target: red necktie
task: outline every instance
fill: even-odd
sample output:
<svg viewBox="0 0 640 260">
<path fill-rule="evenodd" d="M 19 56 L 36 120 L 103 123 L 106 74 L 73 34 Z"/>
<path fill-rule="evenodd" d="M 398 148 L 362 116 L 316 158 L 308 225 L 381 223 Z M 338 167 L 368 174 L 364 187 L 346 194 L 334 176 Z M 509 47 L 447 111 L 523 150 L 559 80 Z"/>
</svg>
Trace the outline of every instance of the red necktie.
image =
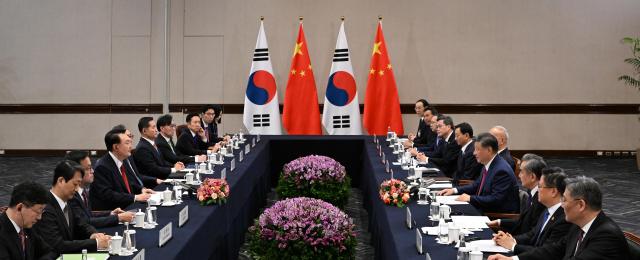
<svg viewBox="0 0 640 260">
<path fill-rule="evenodd" d="M 205 135 L 207 139 L 207 141 L 211 141 L 209 139 L 209 133 L 208 128 L 205 124 L 205 129 L 204 127 L 205 131 Z"/>
<path fill-rule="evenodd" d="M 481 184 L 480 185 L 477 191 L 477 194 L 475 195 L 480 195 L 481 192 L 483 188 L 484 182 L 485 184 L 486 177 L 488 174 L 488 173 L 485 167 L 483 167 L 482 176 Z"/>
<path fill-rule="evenodd" d="M 129 184 L 125 169 L 124 164 L 120 167 L 120 171 L 125 185 L 129 194 L 131 194 L 131 190 Z"/>
</svg>

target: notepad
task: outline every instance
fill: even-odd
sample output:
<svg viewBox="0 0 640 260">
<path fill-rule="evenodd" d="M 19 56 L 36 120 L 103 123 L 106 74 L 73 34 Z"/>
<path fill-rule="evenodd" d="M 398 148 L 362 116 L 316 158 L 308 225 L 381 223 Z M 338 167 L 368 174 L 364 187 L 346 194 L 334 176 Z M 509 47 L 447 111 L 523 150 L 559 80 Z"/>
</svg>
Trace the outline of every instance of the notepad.
<svg viewBox="0 0 640 260">
<path fill-rule="evenodd" d="M 488 217 L 484 216 L 451 216 L 453 222 L 456 226 L 460 228 L 471 229 L 476 229 L 480 228 L 484 229 L 489 227 L 485 224 L 491 220 Z"/>
<path fill-rule="evenodd" d="M 436 196 L 436 202 L 441 203 L 439 204 L 454 205 L 464 205 L 468 204 L 467 202 L 459 201 L 455 200 L 460 196 L 456 195 L 454 196 Z"/>
<path fill-rule="evenodd" d="M 436 183 L 429 186 L 427 187 L 430 189 L 439 189 L 452 188 L 452 184 L 450 183 Z"/>
<path fill-rule="evenodd" d="M 88 256 L 88 260 L 104 260 L 109 258 L 109 254 L 107 253 L 88 253 L 87 256 Z M 71 260 L 82 260 L 82 254 L 63 254 L 62 257 L 56 258 L 58 259 Z"/>
<path fill-rule="evenodd" d="M 501 253 L 507 253 L 510 251 L 509 250 L 503 247 L 497 245 L 493 240 L 489 239 L 487 240 L 480 240 L 472 241 L 467 243 L 466 247 L 471 248 L 476 248 L 476 250 L 484 252 Z"/>
</svg>

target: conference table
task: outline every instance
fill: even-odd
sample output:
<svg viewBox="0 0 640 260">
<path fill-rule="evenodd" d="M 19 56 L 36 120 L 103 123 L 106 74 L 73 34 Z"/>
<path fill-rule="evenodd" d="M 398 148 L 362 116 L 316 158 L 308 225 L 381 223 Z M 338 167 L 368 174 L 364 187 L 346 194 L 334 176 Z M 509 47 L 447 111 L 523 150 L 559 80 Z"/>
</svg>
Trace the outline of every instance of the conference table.
<svg viewBox="0 0 640 260">
<path fill-rule="evenodd" d="M 248 229 L 259 215 L 266 203 L 267 194 L 275 187 L 280 172 L 284 164 L 299 157 L 314 154 L 332 157 L 344 165 L 352 180 L 352 186 L 361 189 L 363 193 L 363 204 L 368 213 L 372 245 L 375 249 L 376 259 L 425 259 L 425 255 L 418 254 L 416 247 L 416 227 L 409 229 L 405 225 L 406 209 L 386 205 L 379 199 L 378 190 L 381 182 L 391 177 L 385 170 L 372 136 L 259 136 L 260 142 L 257 136 L 250 135 L 239 150 L 234 150 L 235 169 L 230 171 L 231 158 L 225 158 L 224 165 L 215 166 L 213 175 L 201 175 L 201 178 L 220 178 L 220 171 L 226 167 L 226 179 L 231 188 L 231 193 L 226 203 L 221 205 L 201 206 L 195 197 L 183 197 L 183 203 L 172 207 L 157 207 L 158 225 L 153 229 L 145 229 L 135 228 L 137 249 L 145 248 L 145 258 L 154 259 L 237 259 Z M 437 244 L 434 236 L 423 235 L 423 250 L 430 254 L 431 259 L 456 259 L 457 249 L 450 245 Z M 431 226 L 435 224 L 428 220 L 429 205 L 418 205 L 414 200 L 407 204 L 410 209 L 417 227 Z M 173 237 L 163 246 L 159 248 L 159 230 L 171 222 Z M 452 212 L 465 215 L 478 215 L 481 213 L 470 205 L 452 205 Z M 382 151 L 391 162 L 397 158 L 382 137 L 378 137 L 381 143 Z M 178 227 L 179 211 L 188 206 L 189 219 L 182 227 Z M 406 179 L 408 172 L 395 165 L 390 165 L 396 179 Z M 117 232 L 122 235 L 124 226 L 119 226 L 99 230 L 111 235 Z M 491 230 L 485 229 L 481 232 L 475 232 L 474 236 L 483 239 L 489 239 L 492 235 Z M 242 162 L 238 161 L 240 152 L 244 152 L 246 145 L 253 145 L 249 153 L 245 154 Z M 128 210 L 142 209 L 146 205 L 137 203 Z M 133 259 L 133 256 L 112 256 L 112 259 Z M 158 192 L 166 189 L 167 185 L 163 184 L 155 188 Z"/>
</svg>

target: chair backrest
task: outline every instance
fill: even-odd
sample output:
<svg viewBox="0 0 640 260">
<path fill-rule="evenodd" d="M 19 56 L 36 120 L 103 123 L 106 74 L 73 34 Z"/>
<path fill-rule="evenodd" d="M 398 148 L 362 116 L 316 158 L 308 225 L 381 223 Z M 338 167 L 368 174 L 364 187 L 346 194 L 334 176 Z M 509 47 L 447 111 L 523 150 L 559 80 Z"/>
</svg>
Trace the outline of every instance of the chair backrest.
<svg viewBox="0 0 640 260">
<path fill-rule="evenodd" d="M 631 258 L 629 259 L 640 259 L 640 237 L 630 232 L 625 231 L 624 234 L 627 240 Z"/>
<path fill-rule="evenodd" d="M 513 159 L 515 163 L 515 168 L 514 173 L 516 177 L 517 180 L 520 172 L 520 170 L 521 160 L 517 158 L 512 156 Z"/>
<path fill-rule="evenodd" d="M 459 186 L 463 186 L 468 185 L 474 182 L 474 180 L 463 179 L 459 179 L 461 180 L 458 180 L 458 184 Z"/>
<path fill-rule="evenodd" d="M 186 124 L 181 124 L 176 127 L 176 136 L 174 137 L 178 138 L 183 132 L 187 131 L 187 129 L 188 129 Z"/>
<path fill-rule="evenodd" d="M 520 213 L 522 214 L 528 206 L 528 204 L 527 206 L 529 194 L 525 191 L 520 189 L 519 192 L 520 209 Z"/>
<path fill-rule="evenodd" d="M 2 214 L 9 208 L 7 206 L 4 206 L 0 207 L 0 214 Z"/>
</svg>

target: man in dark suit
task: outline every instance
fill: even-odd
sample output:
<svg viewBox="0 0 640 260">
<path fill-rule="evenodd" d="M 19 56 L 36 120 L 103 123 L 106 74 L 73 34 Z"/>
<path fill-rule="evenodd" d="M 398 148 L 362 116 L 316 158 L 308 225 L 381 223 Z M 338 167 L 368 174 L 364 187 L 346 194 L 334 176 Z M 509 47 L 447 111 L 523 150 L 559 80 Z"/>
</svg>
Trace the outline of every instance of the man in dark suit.
<svg viewBox="0 0 640 260">
<path fill-rule="evenodd" d="M 90 198 L 93 210 L 112 210 L 116 208 L 125 208 L 132 204 L 136 201 L 141 202 L 146 202 L 154 191 L 144 187 L 153 183 L 160 184 L 162 181 L 155 178 L 137 174 L 137 170 L 134 163 L 130 162 L 128 158 L 131 156 L 131 139 L 123 132 L 119 130 L 111 130 L 105 136 L 105 144 L 108 151 L 97 163 L 95 168 L 94 181 L 91 188 Z"/>
<path fill-rule="evenodd" d="M 497 153 L 498 146 L 496 138 L 487 132 L 479 135 L 475 145 L 474 155 L 478 161 L 484 165 L 481 177 L 471 184 L 464 186 L 441 190 L 438 195 L 446 195 L 461 194 L 456 200 L 467 202 L 484 212 L 511 213 L 519 212 L 519 191 L 515 177 L 513 172 L 509 166 Z"/>
<path fill-rule="evenodd" d="M 630 259 L 629 249 L 624 235 L 616 223 L 602 212 L 602 192 L 598 183 L 592 178 L 582 176 L 566 179 L 566 188 L 562 198 L 562 207 L 564 211 L 566 221 L 575 224 L 569 230 L 564 238 L 559 241 L 532 249 L 513 257 L 508 257 L 498 254 L 490 256 L 488 260 L 517 259 L 523 260 L 578 259 Z"/>
<path fill-rule="evenodd" d="M 473 153 L 474 151 L 473 129 L 470 124 L 464 122 L 455 126 L 455 140 L 458 145 L 461 146 L 461 150 L 458 155 L 456 171 L 453 175 L 454 184 L 459 180 L 474 180 L 478 177 L 482 170 L 482 164 L 478 163 Z"/>
<path fill-rule="evenodd" d="M 135 163 L 141 174 L 155 177 L 161 179 L 167 179 L 170 174 L 185 168 L 184 164 L 181 161 L 174 164 L 165 161 L 155 143 L 155 141 L 157 134 L 157 129 L 156 124 L 152 117 L 142 117 L 139 121 L 138 128 L 142 136 L 139 141 L 133 156 Z"/>
<path fill-rule="evenodd" d="M 220 143 L 216 143 L 214 146 L 208 147 L 208 140 L 203 129 L 200 124 L 200 117 L 197 113 L 193 113 L 186 116 L 188 117 L 186 119 L 188 129 L 179 136 L 176 147 L 177 154 L 189 156 L 203 155 L 207 155 L 207 150 L 217 151 L 220 147 Z"/>
<path fill-rule="evenodd" d="M 428 103 L 425 99 L 421 99 L 416 101 L 414 109 L 419 118 L 418 124 L 418 128 L 415 134 L 413 133 L 409 133 L 408 140 L 404 141 L 403 144 L 405 148 L 417 147 L 429 145 L 432 140 L 428 138 L 435 138 L 435 134 L 432 133 L 430 128 L 428 124 L 433 116 L 431 108 L 428 107 Z"/>
<path fill-rule="evenodd" d="M 82 167 L 73 161 L 66 160 L 59 163 L 54 170 L 53 182 L 52 187 L 48 196 L 48 203 L 43 213 L 42 218 L 34 227 L 46 240 L 46 243 L 53 248 L 58 253 L 79 253 L 84 249 L 91 251 L 108 248 L 109 236 L 99 232 L 83 218 L 76 215 L 69 204 L 82 180 L 83 172 Z"/>
<path fill-rule="evenodd" d="M 94 173 L 89 153 L 85 151 L 75 150 L 68 153 L 65 157 L 65 159 L 73 161 L 79 164 L 84 169 L 84 175 L 82 181 L 70 203 L 77 216 L 83 217 L 91 225 L 97 228 L 115 226 L 119 224 L 119 222 L 132 222 L 134 215 L 132 212 L 123 211 L 122 209 L 117 208 L 112 211 L 91 211 L 90 191 L 90 187 L 94 180 Z"/>
<path fill-rule="evenodd" d="M 157 121 L 157 128 L 159 133 L 155 140 L 155 143 L 158 149 L 164 160 L 170 163 L 174 164 L 178 162 L 182 162 L 184 164 L 194 163 L 196 157 L 178 154 L 177 154 L 175 145 L 172 138 L 176 133 L 176 125 L 172 123 L 172 117 L 170 114 L 166 114 L 159 117 Z M 198 156 L 198 162 L 206 160 L 206 155 L 202 155 Z"/>
<path fill-rule="evenodd" d="M 561 198 L 566 186 L 566 175 L 561 171 L 546 171 L 541 177 L 539 181 L 539 201 L 546 208 L 538 218 L 537 222 L 534 228 L 525 233 L 518 235 L 514 235 L 501 231 L 494 237 L 494 241 L 499 245 L 510 250 L 515 254 L 519 254 L 540 246 L 553 243 L 562 240 L 573 224 L 566 221 L 564 211 L 561 205 Z"/>
<path fill-rule="evenodd" d="M 529 195 L 527 201 L 525 209 L 521 209 L 521 213 L 518 220 L 508 219 L 499 219 L 491 221 L 487 224 L 493 228 L 499 228 L 513 235 L 519 235 L 527 232 L 534 228 L 538 219 L 546 207 L 538 201 L 539 188 L 538 184 L 542 175 L 557 172 L 562 172 L 562 169 L 556 167 L 552 168 L 546 168 L 547 165 L 543 158 L 537 155 L 528 153 L 523 156 L 520 169 L 519 177 L 524 188 L 528 190 Z"/>
<path fill-rule="evenodd" d="M 27 181 L 14 186 L 11 196 L 8 209 L 4 213 L 0 214 L 0 259 L 25 260 L 31 260 L 40 259 L 45 260 L 58 258 L 58 256 L 49 245 L 45 243 L 39 233 L 35 232 L 32 228 L 39 220 L 48 201 L 46 189 L 41 185 L 32 181 Z"/>
<path fill-rule="evenodd" d="M 495 126 L 488 131 L 498 140 L 499 151 L 498 155 L 502 157 L 511 167 L 515 173 L 515 162 L 509 151 L 508 147 L 508 143 L 509 135 L 506 128 L 502 126 Z"/>
<path fill-rule="evenodd" d="M 206 146 L 215 146 L 215 144 L 221 141 L 228 141 L 230 138 L 230 136 L 226 135 L 222 137 L 219 137 L 218 132 L 218 125 L 221 121 L 222 111 L 222 107 L 218 105 L 204 105 L 201 110 L 201 119 L 200 124 L 204 131 L 206 137 L 208 141 Z"/>
<path fill-rule="evenodd" d="M 438 126 L 437 131 L 440 138 L 445 141 L 444 143 L 439 145 L 437 149 L 433 152 L 428 152 L 425 154 L 418 154 L 417 158 L 420 163 L 425 164 L 432 163 L 437 167 L 448 177 L 452 177 L 456 169 L 458 156 L 461 148 L 455 140 L 453 119 L 447 116 L 443 116 L 438 119 Z"/>
</svg>

